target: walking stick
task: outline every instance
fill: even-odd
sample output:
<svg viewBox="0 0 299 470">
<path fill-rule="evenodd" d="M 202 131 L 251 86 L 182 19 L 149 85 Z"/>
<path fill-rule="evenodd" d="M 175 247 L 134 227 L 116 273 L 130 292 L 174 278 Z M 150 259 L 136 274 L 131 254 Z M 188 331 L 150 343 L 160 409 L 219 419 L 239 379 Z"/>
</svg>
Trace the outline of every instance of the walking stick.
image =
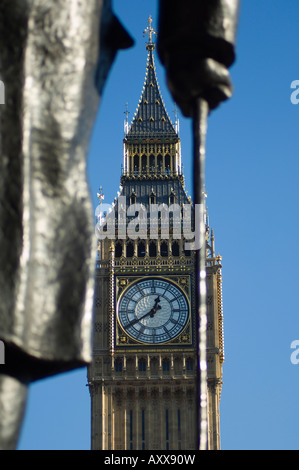
<svg viewBox="0 0 299 470">
<path fill-rule="evenodd" d="M 199 450 L 207 450 L 208 446 L 208 406 L 207 402 L 208 398 L 207 391 L 207 299 L 206 276 L 206 229 L 204 216 L 205 212 L 205 171 L 206 143 L 207 123 L 209 111 L 209 105 L 204 99 L 198 98 L 195 103 L 193 114 L 193 195 L 196 212 L 199 208 L 199 226 L 195 227 L 195 230 L 199 230 L 199 237 L 200 243 L 199 248 L 196 252 L 196 267 L 195 271 L 196 289 L 196 310 L 198 342 L 198 350 L 197 352 L 198 362 L 198 446 Z"/>
</svg>

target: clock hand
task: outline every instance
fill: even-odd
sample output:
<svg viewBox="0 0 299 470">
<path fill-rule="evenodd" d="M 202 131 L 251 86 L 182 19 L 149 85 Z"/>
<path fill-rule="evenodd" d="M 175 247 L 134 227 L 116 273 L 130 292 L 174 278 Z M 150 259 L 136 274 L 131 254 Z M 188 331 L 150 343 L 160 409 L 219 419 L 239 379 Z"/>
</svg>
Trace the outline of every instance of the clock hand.
<svg viewBox="0 0 299 470">
<path fill-rule="evenodd" d="M 150 312 L 149 312 L 144 316 L 148 316 L 148 315 L 152 318 L 153 318 L 157 311 L 162 308 L 159 304 L 160 300 L 160 296 L 158 296 L 155 300 L 155 304 L 153 308 L 152 308 Z M 141 319 L 140 317 L 140 320 L 144 318 L 143 316 Z"/>
<path fill-rule="evenodd" d="M 141 317 L 135 319 L 126 326 L 129 327 L 134 325 L 148 316 L 149 316 L 152 318 L 158 310 L 162 308 L 159 304 L 160 300 L 160 296 L 155 299 L 155 304 L 152 308 L 151 310 Z"/>
<path fill-rule="evenodd" d="M 137 323 L 144 319 L 144 318 L 149 317 L 147 316 L 153 317 L 157 310 L 156 307 L 153 307 L 152 309 L 141 317 L 135 319 L 127 325 L 130 326 L 132 326 Z M 159 308 L 161 308 L 160 305 Z"/>
<path fill-rule="evenodd" d="M 147 313 L 141 317 L 137 318 L 130 322 L 127 326 L 128 327 L 135 325 L 137 323 L 151 314 L 151 311 Z"/>
<path fill-rule="evenodd" d="M 150 313 L 150 316 L 151 318 L 154 317 L 154 316 L 158 310 L 160 310 L 162 307 L 159 305 L 158 305 L 154 307 Z"/>
</svg>

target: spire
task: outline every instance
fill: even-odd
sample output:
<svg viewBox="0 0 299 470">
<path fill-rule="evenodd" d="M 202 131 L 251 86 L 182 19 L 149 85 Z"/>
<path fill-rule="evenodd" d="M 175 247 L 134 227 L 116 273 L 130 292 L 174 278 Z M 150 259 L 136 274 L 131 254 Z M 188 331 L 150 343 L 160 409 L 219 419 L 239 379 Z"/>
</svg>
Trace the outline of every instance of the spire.
<svg viewBox="0 0 299 470">
<path fill-rule="evenodd" d="M 146 72 L 145 80 L 140 101 L 134 117 L 126 136 L 128 138 L 141 139 L 145 138 L 178 139 L 178 135 L 166 111 L 159 88 L 156 73 L 154 58 L 155 45 L 153 40 L 157 33 L 152 26 L 152 19 L 149 15 L 149 25 L 144 31 L 144 36 L 148 34 L 149 38 L 146 47 L 148 52 Z"/>
<path fill-rule="evenodd" d="M 184 185 L 184 178 L 182 172 L 180 139 L 178 133 L 178 119 L 176 114 L 174 126 L 167 113 L 159 88 L 156 73 L 154 58 L 155 45 L 154 40 L 156 33 L 152 26 L 152 19 L 150 15 L 148 22 L 148 26 L 144 31 L 144 36 L 149 36 L 146 43 L 147 57 L 147 62 L 145 80 L 138 106 L 130 126 L 128 120 L 128 112 L 126 112 L 125 129 L 125 134 L 123 142 L 123 154 L 122 183 L 128 180 L 149 179 L 149 180 L 170 179 L 179 179 Z M 153 193 L 153 200 L 155 196 Z"/>
</svg>

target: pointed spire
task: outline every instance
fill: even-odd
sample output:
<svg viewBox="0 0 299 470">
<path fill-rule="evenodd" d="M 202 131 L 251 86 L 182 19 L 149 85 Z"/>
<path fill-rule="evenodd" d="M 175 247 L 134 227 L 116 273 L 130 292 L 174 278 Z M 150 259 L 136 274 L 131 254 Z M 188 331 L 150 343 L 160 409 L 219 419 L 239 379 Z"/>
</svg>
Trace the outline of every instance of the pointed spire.
<svg viewBox="0 0 299 470">
<path fill-rule="evenodd" d="M 159 88 L 156 73 L 154 58 L 154 53 L 155 45 L 152 38 L 156 35 L 156 31 L 152 28 L 152 19 L 149 15 L 149 25 L 144 32 L 144 36 L 148 34 L 149 38 L 146 48 L 148 51 L 147 64 L 145 80 L 140 101 L 131 125 L 127 133 L 127 137 L 138 138 L 138 139 L 150 137 L 155 138 L 166 138 L 178 139 L 178 135 L 166 111 Z"/>
</svg>

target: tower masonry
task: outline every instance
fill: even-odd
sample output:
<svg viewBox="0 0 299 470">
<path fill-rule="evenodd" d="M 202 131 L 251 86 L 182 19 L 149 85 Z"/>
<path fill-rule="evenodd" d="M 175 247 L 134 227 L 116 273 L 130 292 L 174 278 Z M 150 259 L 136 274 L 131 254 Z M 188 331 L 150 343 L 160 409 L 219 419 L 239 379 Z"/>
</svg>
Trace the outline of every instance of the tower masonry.
<svg viewBox="0 0 299 470">
<path fill-rule="evenodd" d="M 195 304 L 195 271 L 194 240 L 196 215 L 191 198 L 187 196 L 182 167 L 181 145 L 177 121 L 173 125 L 166 111 L 158 84 L 154 57 L 155 49 L 154 32 L 150 18 L 148 29 L 146 76 L 137 110 L 131 124 L 127 123 L 123 146 L 123 161 L 120 179 L 120 191 L 109 214 L 101 212 L 102 192 L 99 193 L 98 234 L 98 254 L 94 311 L 94 339 L 93 362 L 88 371 L 88 381 L 91 399 L 91 448 L 97 450 L 196 450 L 198 441 L 198 389 L 197 324 Z M 220 400 L 222 384 L 222 369 L 224 360 L 221 257 L 215 255 L 214 235 L 205 212 L 206 226 L 206 245 L 200 249 L 206 249 L 208 326 L 208 438 L 210 450 L 220 449 Z"/>
</svg>

